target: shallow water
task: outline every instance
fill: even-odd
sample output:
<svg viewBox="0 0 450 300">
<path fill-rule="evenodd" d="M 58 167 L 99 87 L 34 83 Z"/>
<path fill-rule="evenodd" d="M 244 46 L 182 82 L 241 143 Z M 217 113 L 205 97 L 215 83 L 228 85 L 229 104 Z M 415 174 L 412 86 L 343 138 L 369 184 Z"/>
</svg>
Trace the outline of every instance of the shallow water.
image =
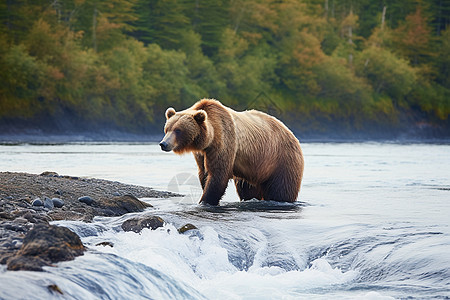
<svg viewBox="0 0 450 300">
<path fill-rule="evenodd" d="M 303 147 L 306 165 L 299 201 L 293 204 L 253 201 L 240 203 L 231 183 L 219 208 L 197 206 L 201 192 L 196 175 L 196 166 L 192 155 L 178 156 L 160 151 L 155 144 L 88 144 L 0 146 L 0 171 L 20 171 L 39 173 L 49 170 L 64 175 L 95 177 L 179 192 L 187 196 L 170 199 L 143 199 L 156 207 L 143 213 L 156 214 L 168 222 L 165 227 L 154 231 L 144 229 L 140 234 L 122 231 L 119 224 L 135 214 L 114 218 L 96 218 L 92 224 L 63 221 L 54 224 L 66 226 L 78 233 L 89 250 L 84 256 L 46 268 L 46 272 L 11 272 L 0 266 L 0 299 L 40 299 L 47 297 L 74 299 L 119 299 L 140 298 L 163 299 L 330 299 L 449 298 L 450 291 L 450 146 L 425 144 L 336 144 L 304 143 Z M 176 228 L 190 222 L 200 229 L 178 234 Z M 56 283 L 65 295 L 50 294 L 46 287 Z M 94 246 L 103 241 L 113 242 L 114 247 Z"/>
</svg>

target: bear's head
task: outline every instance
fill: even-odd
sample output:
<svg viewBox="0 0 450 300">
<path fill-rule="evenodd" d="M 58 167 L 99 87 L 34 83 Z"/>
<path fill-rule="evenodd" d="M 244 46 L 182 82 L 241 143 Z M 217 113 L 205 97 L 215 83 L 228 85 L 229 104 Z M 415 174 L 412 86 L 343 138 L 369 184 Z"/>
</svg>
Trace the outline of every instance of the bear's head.
<svg viewBox="0 0 450 300">
<path fill-rule="evenodd" d="M 178 154 L 191 151 L 196 151 L 205 149 L 211 140 L 208 135 L 207 113 L 203 110 L 188 110 L 177 112 L 171 107 L 166 110 L 165 117 L 166 115 L 166 121 L 164 129 L 165 135 L 163 139 L 160 143 L 161 149 L 168 152 L 173 151 Z"/>
</svg>

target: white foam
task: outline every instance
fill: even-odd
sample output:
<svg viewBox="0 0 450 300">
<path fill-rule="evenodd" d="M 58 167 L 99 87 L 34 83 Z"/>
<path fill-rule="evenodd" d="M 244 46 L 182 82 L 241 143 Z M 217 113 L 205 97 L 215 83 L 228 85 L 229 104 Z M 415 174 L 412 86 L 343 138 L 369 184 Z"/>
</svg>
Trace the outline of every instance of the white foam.
<svg viewBox="0 0 450 300">
<path fill-rule="evenodd" d="M 384 296 L 377 292 L 373 291 L 372 291 L 360 296 L 358 296 L 359 299 L 364 300 L 394 300 L 395 298 L 388 296 Z"/>
<path fill-rule="evenodd" d="M 318 259 L 313 261 L 311 267 L 304 270 L 286 271 L 278 267 L 270 267 L 254 268 L 247 271 L 240 271 L 233 273 L 222 273 L 217 275 L 214 281 L 210 280 L 199 287 L 200 291 L 208 297 L 227 298 L 232 290 L 236 298 L 273 299 L 278 298 L 295 297 L 304 294 L 308 294 L 310 290 L 329 287 L 335 284 L 341 284 L 353 280 L 358 272 L 353 271 L 343 272 L 338 269 L 332 268 L 325 259 Z"/>
<path fill-rule="evenodd" d="M 178 234 L 175 228 L 171 225 L 167 225 L 162 228 L 155 230 L 144 229 L 141 233 L 107 231 L 96 237 L 86 238 L 85 242 L 95 245 L 96 243 L 105 239 L 114 243 L 114 247 L 93 246 L 95 249 L 104 252 L 114 253 L 133 261 L 145 264 L 189 285 L 210 298 L 223 299 L 258 298 L 258 299 L 290 296 L 294 297 L 306 293 L 311 289 L 324 288 L 337 284 L 341 284 L 353 280 L 358 273 L 354 271 L 345 272 L 333 267 L 323 258 L 314 260 L 309 267 L 303 270 L 288 271 L 276 266 L 262 266 L 262 263 L 269 253 L 264 242 L 259 243 L 253 264 L 248 271 L 240 271 L 228 260 L 228 251 L 222 246 L 217 232 L 211 227 L 204 227 L 199 230 L 199 236 Z"/>
</svg>

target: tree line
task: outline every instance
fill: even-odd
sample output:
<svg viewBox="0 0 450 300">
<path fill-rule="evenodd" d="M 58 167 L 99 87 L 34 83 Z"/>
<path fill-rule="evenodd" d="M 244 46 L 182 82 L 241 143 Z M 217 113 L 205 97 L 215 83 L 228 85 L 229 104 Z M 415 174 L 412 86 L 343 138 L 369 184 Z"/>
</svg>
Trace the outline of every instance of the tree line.
<svg viewBox="0 0 450 300">
<path fill-rule="evenodd" d="M 144 132 L 159 128 L 163 112 L 168 105 L 182 110 L 204 96 L 217 99 L 237 109 L 257 108 L 279 115 L 300 132 L 325 132 L 331 128 L 351 132 L 400 128 L 404 125 L 439 127 L 449 130 L 450 94 L 450 0 L 238 0 L 15 0 L 5 0 L 0 3 L 0 118 L 3 122 L 69 119 L 76 123 L 109 126 L 130 131 Z"/>
</svg>

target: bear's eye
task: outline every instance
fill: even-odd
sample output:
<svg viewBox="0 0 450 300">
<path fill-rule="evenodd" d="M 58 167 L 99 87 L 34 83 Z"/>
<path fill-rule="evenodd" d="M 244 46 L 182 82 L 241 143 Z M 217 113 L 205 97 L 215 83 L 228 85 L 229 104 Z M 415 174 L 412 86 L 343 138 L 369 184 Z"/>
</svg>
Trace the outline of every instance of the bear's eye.
<svg viewBox="0 0 450 300">
<path fill-rule="evenodd" d="M 181 130 L 177 128 L 178 129 L 176 129 L 173 131 L 177 134 L 180 134 L 181 132 Z"/>
</svg>

